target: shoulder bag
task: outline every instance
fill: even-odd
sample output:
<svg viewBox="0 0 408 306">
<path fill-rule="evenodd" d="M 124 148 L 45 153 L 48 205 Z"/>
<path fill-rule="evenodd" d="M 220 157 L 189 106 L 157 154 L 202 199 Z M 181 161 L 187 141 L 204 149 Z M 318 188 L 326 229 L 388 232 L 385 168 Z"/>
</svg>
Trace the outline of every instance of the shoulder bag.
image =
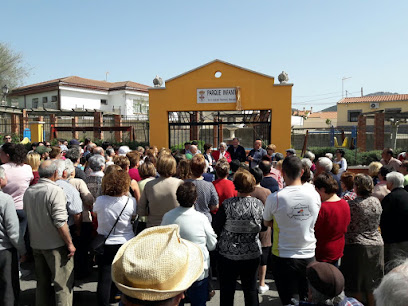
<svg viewBox="0 0 408 306">
<path fill-rule="evenodd" d="M 118 222 L 118 221 L 120 217 L 127 205 L 129 201 L 129 196 L 128 199 L 122 210 L 118 216 L 113 226 L 106 237 L 104 235 L 100 234 L 97 235 L 94 239 L 91 244 L 91 247 L 96 254 L 99 255 L 103 255 L 104 253 L 104 249 L 105 243 L 108 238 Z"/>
</svg>

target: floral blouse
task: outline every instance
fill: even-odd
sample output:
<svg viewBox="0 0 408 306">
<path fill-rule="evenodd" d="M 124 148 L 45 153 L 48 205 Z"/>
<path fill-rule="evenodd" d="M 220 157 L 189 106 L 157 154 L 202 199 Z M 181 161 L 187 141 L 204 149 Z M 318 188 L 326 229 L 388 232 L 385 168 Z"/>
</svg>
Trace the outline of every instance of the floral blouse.
<svg viewBox="0 0 408 306">
<path fill-rule="evenodd" d="M 383 240 L 379 230 L 380 219 L 382 211 L 381 202 L 375 197 L 371 196 L 366 198 L 358 197 L 356 199 L 349 201 L 351 218 L 351 221 L 348 227 L 348 230 L 345 236 L 346 244 L 375 245 L 384 245 Z"/>
</svg>

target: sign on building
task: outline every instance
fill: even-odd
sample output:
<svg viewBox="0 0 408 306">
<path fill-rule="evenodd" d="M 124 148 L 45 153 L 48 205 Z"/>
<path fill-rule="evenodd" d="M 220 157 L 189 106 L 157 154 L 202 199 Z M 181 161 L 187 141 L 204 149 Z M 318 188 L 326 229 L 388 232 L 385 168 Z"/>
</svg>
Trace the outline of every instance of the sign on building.
<svg viewBox="0 0 408 306">
<path fill-rule="evenodd" d="M 237 97 L 236 88 L 200 88 L 202 89 L 197 89 L 197 103 L 236 103 L 237 101 Z"/>
</svg>

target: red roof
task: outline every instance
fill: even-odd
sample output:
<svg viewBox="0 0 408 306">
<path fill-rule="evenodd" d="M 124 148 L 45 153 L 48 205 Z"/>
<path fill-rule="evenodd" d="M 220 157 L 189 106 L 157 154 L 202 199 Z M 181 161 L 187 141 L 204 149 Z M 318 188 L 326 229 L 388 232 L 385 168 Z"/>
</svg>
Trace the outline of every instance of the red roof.
<svg viewBox="0 0 408 306">
<path fill-rule="evenodd" d="M 374 102 L 382 102 L 403 101 L 408 101 L 408 94 L 395 94 L 391 95 L 384 95 L 372 96 L 356 97 L 344 98 L 342 99 L 337 103 L 342 104 L 353 103 Z"/>
<path fill-rule="evenodd" d="M 25 91 L 58 85 L 76 87 L 86 88 L 98 90 L 109 91 L 123 89 L 127 89 L 147 92 L 150 86 L 145 85 L 130 81 L 118 82 L 111 82 L 95 80 L 83 78 L 76 76 L 71 76 L 62 78 L 29 85 L 13 89 L 10 95 L 17 94 L 20 92 Z"/>
<path fill-rule="evenodd" d="M 337 119 L 337 112 L 316 112 L 309 115 L 308 118 L 315 118 L 332 119 Z"/>
</svg>

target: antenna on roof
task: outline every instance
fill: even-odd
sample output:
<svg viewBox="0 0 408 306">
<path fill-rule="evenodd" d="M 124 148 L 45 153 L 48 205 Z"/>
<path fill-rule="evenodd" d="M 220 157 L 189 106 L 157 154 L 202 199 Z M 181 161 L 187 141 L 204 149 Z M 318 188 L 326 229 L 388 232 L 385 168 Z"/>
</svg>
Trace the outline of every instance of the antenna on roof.
<svg viewBox="0 0 408 306">
<path fill-rule="evenodd" d="M 105 75 L 105 80 L 107 83 L 108 79 L 108 76 L 109 72 L 106 72 Z"/>
</svg>

